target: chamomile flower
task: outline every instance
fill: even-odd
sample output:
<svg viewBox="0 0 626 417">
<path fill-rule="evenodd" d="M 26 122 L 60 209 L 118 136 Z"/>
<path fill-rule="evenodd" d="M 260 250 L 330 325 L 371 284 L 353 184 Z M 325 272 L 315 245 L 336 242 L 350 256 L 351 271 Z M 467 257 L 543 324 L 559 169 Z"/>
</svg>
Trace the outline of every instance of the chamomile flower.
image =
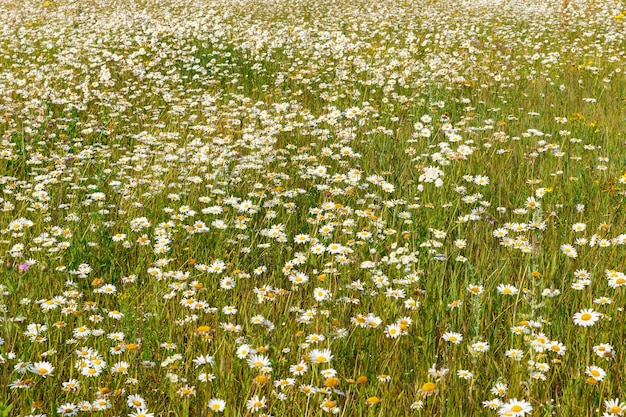
<svg viewBox="0 0 626 417">
<path fill-rule="evenodd" d="M 385 329 L 385 336 L 389 338 L 397 338 L 402 334 L 402 330 L 400 326 L 401 325 L 395 324 L 390 324 L 392 325 L 388 325 Z"/>
<path fill-rule="evenodd" d="M 487 352 L 489 349 L 489 345 L 488 343 L 481 341 L 479 341 L 472 344 L 471 347 L 473 351 L 481 353 Z"/>
<path fill-rule="evenodd" d="M 146 401 L 140 396 L 136 394 L 132 394 L 134 395 L 129 395 L 127 398 L 127 403 L 128 407 L 133 407 L 138 409 L 142 409 L 147 407 Z"/>
<path fill-rule="evenodd" d="M 242 344 L 237 348 L 236 353 L 236 354 L 239 359 L 243 359 L 247 357 L 251 354 L 256 353 L 256 350 L 246 344 Z"/>
<path fill-rule="evenodd" d="M 598 381 L 602 381 L 606 376 L 606 372 L 601 368 L 596 366 L 590 366 L 586 367 L 585 372 L 588 376 L 594 378 L 594 380 Z"/>
<path fill-rule="evenodd" d="M 451 332 L 447 332 L 443 334 L 442 339 L 449 342 L 454 344 L 458 344 L 462 342 L 463 340 L 463 335 L 459 333 Z"/>
<path fill-rule="evenodd" d="M 147 409 L 138 409 L 133 412 L 128 414 L 128 417 L 154 417 L 154 413 L 150 413 Z"/>
<path fill-rule="evenodd" d="M 607 360 L 609 360 L 613 358 L 615 354 L 615 350 L 614 349 L 611 345 L 607 344 L 601 344 L 593 347 L 593 350 L 598 356 Z"/>
<path fill-rule="evenodd" d="M 256 412 L 266 407 L 266 399 L 263 395 L 263 397 L 259 397 L 258 395 L 255 395 L 249 399 L 246 403 L 246 405 L 247 409 L 251 412 Z"/>
<path fill-rule="evenodd" d="M 595 324 L 600 318 L 601 314 L 597 312 L 592 309 L 585 309 L 573 315 L 574 324 L 585 327 L 591 326 Z"/>
<path fill-rule="evenodd" d="M 467 380 L 471 379 L 474 377 L 473 373 L 467 370 L 458 370 L 457 372 L 457 376 L 460 378 Z"/>
<path fill-rule="evenodd" d="M 215 412 L 222 412 L 224 411 L 226 406 L 226 402 L 224 400 L 217 398 L 212 398 L 212 399 L 208 401 L 207 408 L 212 411 Z"/>
<path fill-rule="evenodd" d="M 510 285 L 501 284 L 497 287 L 497 291 L 501 294 L 504 295 L 508 295 L 510 296 L 515 295 L 520 291 L 514 286 Z"/>
<path fill-rule="evenodd" d="M 30 371 L 45 378 L 52 375 L 55 368 L 54 368 L 50 362 L 47 362 L 43 361 L 41 362 L 37 362 L 33 363 L 30 367 Z"/>
<path fill-rule="evenodd" d="M 301 361 L 294 365 L 291 365 L 289 369 L 292 374 L 298 376 L 302 375 L 306 373 L 308 368 L 307 364 L 303 361 Z"/>
<path fill-rule="evenodd" d="M 513 398 L 507 402 L 502 404 L 498 413 L 502 416 L 513 417 L 522 417 L 530 413 L 533 409 L 530 403 L 526 401 Z"/>
<path fill-rule="evenodd" d="M 78 413 L 78 408 L 76 404 L 72 403 L 66 403 L 57 407 L 57 413 L 63 416 L 65 416 L 69 417 L 74 416 Z"/>
<path fill-rule="evenodd" d="M 315 349 L 311 351 L 310 351 L 309 355 L 311 363 L 326 363 L 330 362 L 333 358 L 334 357 L 332 354 L 331 350 L 327 349 L 320 350 L 316 349 Z"/>
<path fill-rule="evenodd" d="M 620 416 L 623 415 L 626 410 L 626 403 L 622 402 L 621 402 L 619 398 L 615 398 L 610 400 L 606 400 L 604 403 L 605 408 L 607 412 L 613 414 L 611 415 L 616 415 Z"/>
<path fill-rule="evenodd" d="M 567 244 L 561 245 L 561 250 L 564 254 L 570 258 L 577 258 L 578 256 L 577 250 L 571 245 Z"/>
</svg>

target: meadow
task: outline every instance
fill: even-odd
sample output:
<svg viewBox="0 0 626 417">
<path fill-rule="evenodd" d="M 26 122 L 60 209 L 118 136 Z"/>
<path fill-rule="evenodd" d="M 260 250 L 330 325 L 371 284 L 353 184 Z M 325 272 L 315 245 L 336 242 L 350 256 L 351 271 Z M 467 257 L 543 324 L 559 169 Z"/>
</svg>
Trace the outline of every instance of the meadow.
<svg viewBox="0 0 626 417">
<path fill-rule="evenodd" d="M 330 0 L 0 0 L 0 416 L 194 417 L 199 416 L 534 416 L 613 417 L 626 415 L 626 207 L 626 3 L 622 0 L 360 0 L 341 2 Z"/>
</svg>

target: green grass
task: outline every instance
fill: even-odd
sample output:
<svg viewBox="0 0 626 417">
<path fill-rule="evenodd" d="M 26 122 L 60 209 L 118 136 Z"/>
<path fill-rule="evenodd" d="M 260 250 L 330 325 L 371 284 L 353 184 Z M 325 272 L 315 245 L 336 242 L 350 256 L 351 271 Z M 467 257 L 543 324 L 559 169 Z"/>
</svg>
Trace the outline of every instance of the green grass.
<svg viewBox="0 0 626 417">
<path fill-rule="evenodd" d="M 478 2 L 396 1 L 339 3 L 323 0 L 56 2 L 1 3 L 0 60 L 0 284 L 2 288 L 0 346 L 0 415 L 65 415 L 82 406 L 101 416 L 205 416 L 211 399 L 225 400 L 224 415 L 322 416 L 393 416 L 398 415 L 495 416 L 522 400 L 533 409 L 510 415 L 621 416 L 624 397 L 624 309 L 626 157 L 625 145 L 624 4 L 602 0 L 587 4 L 551 2 Z M 576 325 L 574 315 L 590 308 L 600 319 L 589 327 Z M 269 368 L 250 366 L 241 348 L 258 352 Z M 330 362 L 314 363 L 314 349 L 331 350 Z M 502 397 L 491 391 L 500 382 L 509 387 Z M 577 257 L 567 257 L 562 245 L 574 245 Z M 290 368 L 304 362 L 308 371 L 301 375 Z M 463 336 L 459 344 L 443 338 L 453 333 Z M 73 391 L 62 384 L 75 379 L 80 385 Z M 515 286 L 511 294 L 500 294 L 503 285 Z M 263 407 L 246 406 L 255 396 Z M 76 351 L 93 349 L 84 359 Z M 472 345 L 489 344 L 484 353 Z M 509 357 L 520 349 L 521 360 Z"/>
</svg>

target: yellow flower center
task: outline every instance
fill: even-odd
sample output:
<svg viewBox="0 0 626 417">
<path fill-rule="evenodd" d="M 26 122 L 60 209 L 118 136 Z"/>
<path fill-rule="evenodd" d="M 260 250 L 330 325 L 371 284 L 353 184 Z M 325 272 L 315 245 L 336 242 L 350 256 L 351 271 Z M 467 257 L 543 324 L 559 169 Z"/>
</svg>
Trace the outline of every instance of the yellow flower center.
<svg viewBox="0 0 626 417">
<path fill-rule="evenodd" d="M 206 333 L 210 331 L 211 329 L 211 327 L 210 326 L 202 325 L 197 328 L 196 332 L 202 334 L 202 333 Z"/>
<path fill-rule="evenodd" d="M 339 383 L 339 379 L 334 377 L 330 377 L 325 380 L 324 385 L 327 387 L 334 387 L 338 385 Z"/>
<path fill-rule="evenodd" d="M 592 316 L 592 315 L 588 313 L 585 313 L 580 316 L 581 320 L 586 321 L 591 320 Z"/>
<path fill-rule="evenodd" d="M 264 383 L 268 381 L 268 378 L 264 375 L 257 375 L 259 376 L 255 377 L 255 382 L 256 382 L 260 384 Z"/>
<path fill-rule="evenodd" d="M 427 382 L 422 385 L 421 391 L 426 392 L 431 392 L 435 390 L 436 388 L 436 387 L 435 383 L 431 382 Z"/>
<path fill-rule="evenodd" d="M 617 405 L 613 405 L 609 410 L 610 412 L 614 414 L 618 414 L 622 412 L 622 408 L 619 406 Z"/>
<path fill-rule="evenodd" d="M 523 408 L 519 405 L 515 405 L 511 407 L 511 411 L 514 412 L 519 412 L 523 410 Z"/>
</svg>

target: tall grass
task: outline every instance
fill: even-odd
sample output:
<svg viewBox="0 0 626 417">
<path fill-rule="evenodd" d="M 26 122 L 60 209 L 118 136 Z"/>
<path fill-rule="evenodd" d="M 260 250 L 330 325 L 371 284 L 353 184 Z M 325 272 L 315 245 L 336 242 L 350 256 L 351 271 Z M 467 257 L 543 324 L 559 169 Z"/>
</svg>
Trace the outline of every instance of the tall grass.
<svg viewBox="0 0 626 417">
<path fill-rule="evenodd" d="M 525 415 L 617 416 L 624 413 L 624 376 L 625 196 L 626 189 L 624 43 L 626 5 L 610 1 L 513 1 L 489 2 L 273 0 L 215 1 L 57 1 L 2 2 L 0 42 L 0 232 L 1 283 L 0 415 L 70 415 L 135 416 L 272 415 L 276 416 Z"/>
</svg>

